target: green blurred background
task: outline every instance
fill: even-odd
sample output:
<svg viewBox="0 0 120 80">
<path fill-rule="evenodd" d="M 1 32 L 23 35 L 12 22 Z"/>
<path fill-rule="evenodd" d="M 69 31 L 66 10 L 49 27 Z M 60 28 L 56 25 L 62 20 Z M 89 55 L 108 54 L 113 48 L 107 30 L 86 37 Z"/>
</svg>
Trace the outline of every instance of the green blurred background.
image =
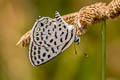
<svg viewBox="0 0 120 80">
<path fill-rule="evenodd" d="M 30 29 L 31 29 L 34 23 L 36 18 L 38 18 L 38 16 L 48 16 L 54 18 L 55 11 L 59 11 L 61 15 L 63 15 L 77 11 L 84 6 L 85 6 L 98 2 L 102 1 L 108 3 L 112 0 L 0 0 L 0 80 L 101 80 L 101 23 L 93 25 L 89 29 L 86 34 L 82 35 L 81 37 L 81 41 L 79 46 L 77 46 L 77 54 L 76 56 L 74 52 L 74 48 L 73 44 L 63 53 L 62 54 L 51 61 L 45 64 L 38 67 L 34 67 L 30 64 L 28 56 L 28 46 L 27 48 L 23 48 L 20 46 L 16 46 L 16 44 L 20 37 L 26 32 Z M 120 28 L 120 18 L 115 18 L 117 19 L 107 20 L 107 80 L 120 80 Z M 88 58 L 84 57 L 80 49 L 80 47 L 88 53 Z"/>
</svg>

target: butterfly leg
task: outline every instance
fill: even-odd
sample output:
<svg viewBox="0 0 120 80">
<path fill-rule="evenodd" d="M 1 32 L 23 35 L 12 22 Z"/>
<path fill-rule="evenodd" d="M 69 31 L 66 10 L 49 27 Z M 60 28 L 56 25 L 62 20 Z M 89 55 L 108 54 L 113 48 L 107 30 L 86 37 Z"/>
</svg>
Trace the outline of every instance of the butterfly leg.
<svg viewBox="0 0 120 80">
<path fill-rule="evenodd" d="M 75 43 L 79 44 L 80 42 L 80 37 L 76 36 L 74 40 L 75 44 L 74 42 L 75 54 L 77 54 L 76 45 Z M 80 49 L 86 58 L 87 56 L 88 58 L 88 55 L 85 51 L 80 48 Z"/>
</svg>

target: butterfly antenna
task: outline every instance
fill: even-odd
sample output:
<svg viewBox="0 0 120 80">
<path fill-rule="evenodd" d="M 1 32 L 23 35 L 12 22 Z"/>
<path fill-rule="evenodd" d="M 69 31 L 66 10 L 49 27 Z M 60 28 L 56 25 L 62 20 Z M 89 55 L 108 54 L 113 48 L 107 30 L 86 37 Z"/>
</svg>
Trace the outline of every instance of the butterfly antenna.
<svg viewBox="0 0 120 80">
<path fill-rule="evenodd" d="M 76 56 L 77 54 L 76 44 L 74 42 L 74 49 Z"/>
<path fill-rule="evenodd" d="M 83 53 L 85 57 L 88 57 L 88 55 L 81 47 L 80 49 L 82 53 Z M 74 43 L 75 54 L 77 55 L 77 54 L 76 43 Z M 77 43 L 78 46 L 80 44 L 78 43 Z"/>
</svg>

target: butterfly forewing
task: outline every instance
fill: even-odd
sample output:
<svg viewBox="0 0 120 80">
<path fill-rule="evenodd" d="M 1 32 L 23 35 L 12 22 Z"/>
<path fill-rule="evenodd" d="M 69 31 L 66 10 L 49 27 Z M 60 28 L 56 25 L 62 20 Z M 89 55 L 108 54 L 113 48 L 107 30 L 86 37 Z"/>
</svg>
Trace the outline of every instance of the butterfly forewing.
<svg viewBox="0 0 120 80">
<path fill-rule="evenodd" d="M 75 38 L 75 34 L 72 26 L 67 24 L 62 18 L 58 12 L 56 12 L 56 20 L 54 20 L 48 17 L 40 17 L 40 19 L 36 21 L 36 22 L 32 29 L 31 39 L 29 49 L 29 56 L 31 63 L 35 66 L 37 66 L 46 62 L 52 59 L 59 54 L 69 47 L 71 45 Z"/>
</svg>

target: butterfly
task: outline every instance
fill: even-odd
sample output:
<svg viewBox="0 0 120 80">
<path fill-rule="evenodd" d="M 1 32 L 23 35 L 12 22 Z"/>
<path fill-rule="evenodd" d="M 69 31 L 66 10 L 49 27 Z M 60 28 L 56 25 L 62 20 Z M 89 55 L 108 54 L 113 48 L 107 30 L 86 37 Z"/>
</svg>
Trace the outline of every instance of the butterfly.
<svg viewBox="0 0 120 80">
<path fill-rule="evenodd" d="M 55 15 L 55 19 L 53 19 L 49 17 L 39 17 L 39 18 L 35 23 L 32 29 L 30 45 L 29 46 L 29 57 L 30 61 L 33 66 L 38 66 L 45 63 L 54 58 L 68 48 L 73 42 L 78 42 L 79 44 L 80 40 L 80 37 L 77 36 L 74 30 L 74 27 L 71 25 L 67 24 L 64 20 L 60 15 L 59 12 L 56 11 Z"/>
</svg>

